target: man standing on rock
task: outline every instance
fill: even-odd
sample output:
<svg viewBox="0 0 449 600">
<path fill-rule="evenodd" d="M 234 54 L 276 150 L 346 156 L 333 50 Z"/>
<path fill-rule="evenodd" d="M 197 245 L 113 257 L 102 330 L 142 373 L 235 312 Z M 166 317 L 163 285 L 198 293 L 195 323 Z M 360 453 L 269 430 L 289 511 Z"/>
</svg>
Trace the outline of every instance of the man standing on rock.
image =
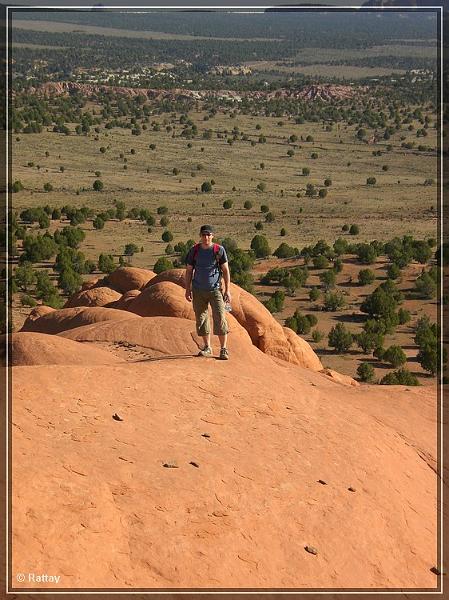
<svg viewBox="0 0 449 600">
<path fill-rule="evenodd" d="M 226 251 L 224 247 L 213 243 L 214 230 L 210 225 L 203 225 L 200 229 L 201 242 L 195 245 L 190 249 L 186 258 L 186 274 L 185 279 L 186 289 L 185 296 L 188 302 L 193 301 L 193 308 L 195 313 L 197 334 L 203 338 L 204 348 L 199 352 L 199 356 L 212 357 L 212 351 L 210 341 L 210 328 L 208 306 L 211 305 L 213 320 L 213 333 L 219 337 L 221 347 L 219 359 L 228 361 L 227 339 L 228 327 L 226 317 L 225 303 L 231 303 L 230 284 L 230 273 Z M 223 275 L 224 291 L 221 291 L 221 275 Z"/>
</svg>

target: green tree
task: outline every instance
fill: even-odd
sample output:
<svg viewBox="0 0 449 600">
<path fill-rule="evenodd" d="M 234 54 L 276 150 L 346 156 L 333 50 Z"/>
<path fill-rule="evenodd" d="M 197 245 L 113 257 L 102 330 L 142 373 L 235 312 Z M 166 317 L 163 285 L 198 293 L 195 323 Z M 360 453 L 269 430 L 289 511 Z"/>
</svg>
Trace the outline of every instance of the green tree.
<svg viewBox="0 0 449 600">
<path fill-rule="evenodd" d="M 323 332 L 317 329 L 315 329 L 312 333 L 312 338 L 315 343 L 319 343 L 324 337 L 324 336 Z"/>
<path fill-rule="evenodd" d="M 395 263 L 391 263 L 387 268 L 387 275 L 389 279 L 394 280 L 399 278 L 401 273 L 401 270 L 399 266 Z"/>
<path fill-rule="evenodd" d="M 364 264 L 373 264 L 377 258 L 377 254 L 376 249 L 372 244 L 361 243 L 357 245 L 356 253 L 359 260 L 361 262 Z"/>
<path fill-rule="evenodd" d="M 380 285 L 376 290 L 363 301 L 360 307 L 361 312 L 367 313 L 370 317 L 370 318 L 379 319 L 391 318 L 395 313 L 398 302 L 391 293 L 387 293 Z"/>
<path fill-rule="evenodd" d="M 415 241 L 413 245 L 413 258 L 417 261 L 422 264 L 426 264 L 430 259 L 433 253 L 431 248 L 426 241 Z"/>
<path fill-rule="evenodd" d="M 38 221 L 40 229 L 45 229 L 49 227 L 50 225 L 50 221 L 48 216 L 46 213 L 42 213 Z"/>
<path fill-rule="evenodd" d="M 366 184 L 369 185 L 375 185 L 376 183 L 376 178 L 374 177 L 368 177 L 366 181 Z"/>
<path fill-rule="evenodd" d="M 383 335 L 379 333 L 369 333 L 364 331 L 361 333 L 356 335 L 355 337 L 358 347 L 362 349 L 365 354 L 368 354 L 372 352 L 377 348 L 382 347 L 384 339 Z"/>
<path fill-rule="evenodd" d="M 340 292 L 327 292 L 324 297 L 324 310 L 331 312 L 335 312 L 344 306 L 345 302 L 343 294 Z"/>
<path fill-rule="evenodd" d="M 93 183 L 93 187 L 94 191 L 102 191 L 104 187 L 104 185 L 102 181 L 98 179 L 96 179 Z"/>
<path fill-rule="evenodd" d="M 173 239 L 173 235 L 169 230 L 165 230 L 162 234 L 161 238 L 163 239 L 161 240 L 167 243 L 172 241 Z"/>
<path fill-rule="evenodd" d="M 422 368 L 427 371 L 433 376 L 439 371 L 440 361 L 440 353 L 438 348 L 436 344 L 424 345 L 419 351 L 417 355 L 417 359 Z"/>
<path fill-rule="evenodd" d="M 157 274 L 158 274 L 166 270 L 168 270 L 173 269 L 173 265 L 172 261 L 171 261 L 165 257 L 160 257 L 156 262 L 154 266 L 153 271 Z"/>
<path fill-rule="evenodd" d="M 428 272 L 423 272 L 415 281 L 415 289 L 419 296 L 426 299 L 431 299 L 435 297 L 437 290 L 437 286 L 434 280 Z"/>
<path fill-rule="evenodd" d="M 212 185 L 210 181 L 204 181 L 201 186 L 201 192 L 206 193 L 208 193 L 212 191 Z"/>
<path fill-rule="evenodd" d="M 14 278 L 17 285 L 21 290 L 26 291 L 32 286 L 36 283 L 36 273 L 32 267 L 32 264 L 29 262 L 24 262 L 22 265 L 17 267 L 14 273 Z"/>
<path fill-rule="evenodd" d="M 298 254 L 300 254 L 299 253 L 298 249 L 290 246 L 287 243 L 283 242 L 278 247 L 272 254 L 278 258 L 290 258 Z"/>
<path fill-rule="evenodd" d="M 45 234 L 42 236 L 39 235 L 35 237 L 27 235 L 23 241 L 23 247 L 24 251 L 21 257 L 21 263 L 26 262 L 30 262 L 32 263 L 46 261 L 56 254 L 57 246 L 54 240 L 51 236 Z"/>
<path fill-rule="evenodd" d="M 79 227 L 65 226 L 62 231 L 56 230 L 54 236 L 55 241 L 59 246 L 64 245 L 68 246 L 72 248 L 78 248 L 80 243 L 85 240 L 85 232 Z"/>
<path fill-rule="evenodd" d="M 265 305 L 271 313 L 280 312 L 283 310 L 285 298 L 285 293 L 281 290 L 277 290 L 273 295 L 268 301 L 264 303 Z"/>
<path fill-rule="evenodd" d="M 390 363 L 394 368 L 398 367 L 402 365 L 406 362 L 407 358 L 401 347 L 397 345 L 393 345 L 386 349 L 383 358 L 384 361 Z"/>
<path fill-rule="evenodd" d="M 103 229 L 105 224 L 105 221 L 99 216 L 97 216 L 93 221 L 93 225 L 94 229 L 99 230 Z"/>
<path fill-rule="evenodd" d="M 373 380 L 374 376 L 374 369 L 372 365 L 368 363 L 362 363 L 358 366 L 357 370 L 357 374 L 360 380 L 364 382 L 369 382 Z"/>
<path fill-rule="evenodd" d="M 60 272 L 58 279 L 58 285 L 66 294 L 71 295 L 77 292 L 80 288 L 82 283 L 82 279 L 79 273 L 70 268 L 67 268 Z"/>
<path fill-rule="evenodd" d="M 13 193 L 17 193 L 23 190 L 25 188 L 20 180 L 16 180 L 10 187 L 11 192 Z"/>
<path fill-rule="evenodd" d="M 113 272 L 116 268 L 112 255 L 102 254 L 100 254 L 98 262 L 98 269 L 102 272 L 107 274 Z"/>
<path fill-rule="evenodd" d="M 333 249 L 336 255 L 340 256 L 346 253 L 348 248 L 348 243 L 345 239 L 341 238 L 339 238 L 334 242 L 333 247 Z"/>
<path fill-rule="evenodd" d="M 417 377 L 408 370 L 404 368 L 398 370 L 388 374 L 381 379 L 380 384 L 383 385 L 398 385 L 415 386 L 420 385 Z"/>
<path fill-rule="evenodd" d="M 254 236 L 251 242 L 250 247 L 254 252 L 257 258 L 264 258 L 270 255 L 271 251 L 266 237 L 258 234 L 259 235 Z"/>
<path fill-rule="evenodd" d="M 336 276 L 335 271 L 331 270 L 327 270 L 321 273 L 319 276 L 320 281 L 324 290 L 327 291 L 334 288 L 335 286 L 336 280 Z"/>
<path fill-rule="evenodd" d="M 346 328 L 342 323 L 338 323 L 333 327 L 332 327 L 328 335 L 328 340 L 329 346 L 334 348 L 337 353 L 342 353 L 347 352 L 353 343 L 353 336 Z"/>
<path fill-rule="evenodd" d="M 399 308 L 398 314 L 399 324 L 401 325 L 405 324 L 411 320 L 411 315 L 409 311 L 403 308 Z"/>
<path fill-rule="evenodd" d="M 139 252 L 139 249 L 137 245 L 133 243 L 129 243 L 125 245 L 124 250 L 124 255 L 127 256 L 132 256 L 136 253 Z"/>
<path fill-rule="evenodd" d="M 251 209 L 253 205 L 251 201 L 247 200 L 244 204 L 244 208 L 247 210 Z"/>
<path fill-rule="evenodd" d="M 233 201 L 229 199 L 228 199 L 223 202 L 223 208 L 226 209 L 230 209 L 232 207 L 233 203 Z"/>
<path fill-rule="evenodd" d="M 310 197 L 314 197 L 316 194 L 316 190 L 315 186 L 311 183 L 308 183 L 306 187 L 306 193 L 305 191 L 306 196 Z"/>
<path fill-rule="evenodd" d="M 72 269 L 78 273 L 85 273 L 85 264 L 86 260 L 83 253 L 73 248 L 66 246 L 61 246 L 59 251 L 56 257 L 55 262 L 54 268 L 56 271 L 61 272 L 66 269 Z"/>
<path fill-rule="evenodd" d="M 349 229 L 349 234 L 352 235 L 358 235 L 360 231 L 359 228 L 359 226 L 355 224 L 352 224 Z"/>
<path fill-rule="evenodd" d="M 305 176 L 309 176 L 310 174 L 310 168 L 306 167 L 303 167 L 302 170 L 302 175 Z"/>
<path fill-rule="evenodd" d="M 22 306 L 35 307 L 37 304 L 36 300 L 30 296 L 25 294 L 24 293 L 21 297 L 21 302 Z"/>
<path fill-rule="evenodd" d="M 323 255 L 318 255 L 313 258 L 312 261 L 314 268 L 319 269 L 324 269 L 329 267 L 329 260 Z"/>
<path fill-rule="evenodd" d="M 425 315 L 418 320 L 415 332 L 414 342 L 421 348 L 427 345 L 432 345 L 437 344 L 438 334 L 439 334 L 438 327 L 436 323 L 432 323 L 427 315 Z"/>
<path fill-rule="evenodd" d="M 45 184 L 44 182 L 43 188 L 45 192 L 51 192 L 53 189 L 53 187 L 51 183 L 47 182 Z"/>
<path fill-rule="evenodd" d="M 363 286 L 368 285 L 374 282 L 375 278 L 375 274 L 372 270 L 368 269 L 361 269 L 358 274 L 358 278 L 359 284 Z"/>
<path fill-rule="evenodd" d="M 57 291 L 51 280 L 47 271 L 38 271 L 36 274 L 36 285 L 35 294 L 38 299 L 42 299 L 46 303 L 52 296 L 57 295 Z"/>
<path fill-rule="evenodd" d="M 319 289 L 316 287 L 314 287 L 310 289 L 309 294 L 309 298 L 311 302 L 313 302 L 317 301 L 320 297 L 321 294 Z"/>
</svg>

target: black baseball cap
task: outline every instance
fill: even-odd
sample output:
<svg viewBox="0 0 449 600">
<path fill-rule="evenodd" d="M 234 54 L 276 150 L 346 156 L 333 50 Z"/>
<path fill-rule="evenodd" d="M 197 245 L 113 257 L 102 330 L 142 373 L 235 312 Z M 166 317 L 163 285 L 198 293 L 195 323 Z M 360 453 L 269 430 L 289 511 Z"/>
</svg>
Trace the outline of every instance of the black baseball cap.
<svg viewBox="0 0 449 600">
<path fill-rule="evenodd" d="M 212 226 L 210 225 L 202 225 L 200 229 L 200 234 L 207 233 L 214 233 L 214 230 Z"/>
</svg>

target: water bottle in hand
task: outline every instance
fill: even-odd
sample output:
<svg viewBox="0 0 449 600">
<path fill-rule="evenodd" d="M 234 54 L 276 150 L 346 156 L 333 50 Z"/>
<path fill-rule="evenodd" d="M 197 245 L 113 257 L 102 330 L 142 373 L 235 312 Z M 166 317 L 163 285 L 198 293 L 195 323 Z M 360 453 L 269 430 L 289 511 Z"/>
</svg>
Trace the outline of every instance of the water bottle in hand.
<svg viewBox="0 0 449 600">
<path fill-rule="evenodd" d="M 225 312 L 230 312 L 232 311 L 232 307 L 227 294 L 224 294 L 223 298 L 224 300 L 224 308 Z"/>
</svg>

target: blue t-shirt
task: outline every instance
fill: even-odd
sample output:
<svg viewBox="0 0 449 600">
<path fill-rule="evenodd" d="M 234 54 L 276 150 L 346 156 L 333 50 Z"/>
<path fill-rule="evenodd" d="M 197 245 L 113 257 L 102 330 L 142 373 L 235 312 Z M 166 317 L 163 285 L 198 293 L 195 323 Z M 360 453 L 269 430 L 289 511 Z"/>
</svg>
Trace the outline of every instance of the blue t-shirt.
<svg viewBox="0 0 449 600">
<path fill-rule="evenodd" d="M 192 283 L 192 288 L 203 290 L 212 290 L 217 289 L 220 285 L 220 269 L 216 261 L 221 265 L 228 261 L 227 255 L 224 247 L 220 246 L 216 257 L 214 250 L 214 243 L 211 247 L 205 249 L 200 244 L 194 261 L 195 245 L 191 248 L 186 258 L 186 264 L 194 267 L 194 271 Z"/>
</svg>

